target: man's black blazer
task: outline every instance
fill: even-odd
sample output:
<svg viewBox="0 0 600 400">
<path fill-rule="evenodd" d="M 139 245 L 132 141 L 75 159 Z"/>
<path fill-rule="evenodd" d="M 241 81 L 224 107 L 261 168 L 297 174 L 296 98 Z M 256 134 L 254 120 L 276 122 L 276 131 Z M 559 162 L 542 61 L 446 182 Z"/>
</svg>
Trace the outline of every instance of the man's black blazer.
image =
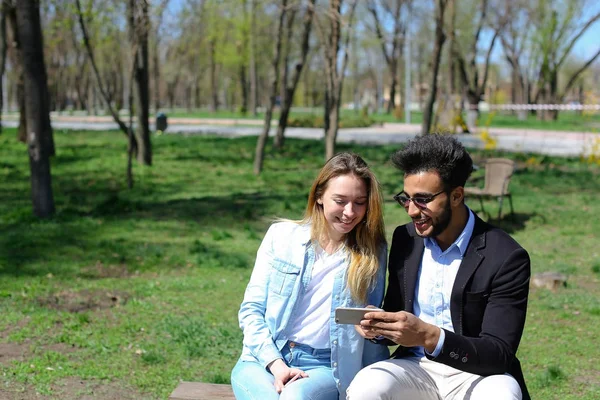
<svg viewBox="0 0 600 400">
<path fill-rule="evenodd" d="M 445 330 L 445 341 L 440 354 L 433 360 L 467 372 L 485 376 L 489 375 L 509 373 L 518 381 L 523 393 L 523 399 L 530 399 L 516 354 L 525 324 L 530 275 L 530 261 L 528 253 L 505 232 L 488 224 L 476 216 L 472 236 L 457 274 L 451 294 L 451 314 L 454 332 Z M 424 240 L 416 234 L 413 223 L 397 227 L 394 233 L 389 258 L 389 280 L 383 307 L 386 311 L 394 312 L 402 310 L 413 313 L 415 289 L 424 248 Z M 396 358 L 406 355 L 407 349 L 400 346 L 391 357 Z"/>
</svg>

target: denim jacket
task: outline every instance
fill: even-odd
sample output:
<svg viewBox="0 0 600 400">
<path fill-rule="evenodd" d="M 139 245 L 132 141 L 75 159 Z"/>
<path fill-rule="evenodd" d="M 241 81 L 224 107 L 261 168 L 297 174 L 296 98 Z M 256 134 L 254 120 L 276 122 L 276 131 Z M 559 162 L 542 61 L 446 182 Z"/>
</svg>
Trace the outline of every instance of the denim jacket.
<svg viewBox="0 0 600 400">
<path fill-rule="evenodd" d="M 283 358 L 280 351 L 288 341 L 286 330 L 291 316 L 295 311 L 301 289 L 309 284 L 315 257 L 314 248 L 310 236 L 310 225 L 302 225 L 292 222 L 279 222 L 272 225 L 267 232 L 258 251 L 254 268 L 241 305 L 238 317 L 244 336 L 241 360 L 256 361 L 265 367 L 277 358 Z M 367 305 L 353 301 L 345 283 L 347 269 L 343 269 L 335 278 L 332 294 L 332 305 L 330 317 L 330 331 L 331 365 L 341 398 L 345 398 L 345 391 L 357 372 L 365 366 L 390 357 L 387 346 L 372 343 L 362 338 L 355 330 L 354 325 L 336 324 L 334 314 L 336 307 L 362 307 Z M 380 263 L 375 285 L 368 294 L 368 304 L 381 307 L 384 292 L 387 257 L 387 247 L 384 243 L 380 252 Z"/>
</svg>

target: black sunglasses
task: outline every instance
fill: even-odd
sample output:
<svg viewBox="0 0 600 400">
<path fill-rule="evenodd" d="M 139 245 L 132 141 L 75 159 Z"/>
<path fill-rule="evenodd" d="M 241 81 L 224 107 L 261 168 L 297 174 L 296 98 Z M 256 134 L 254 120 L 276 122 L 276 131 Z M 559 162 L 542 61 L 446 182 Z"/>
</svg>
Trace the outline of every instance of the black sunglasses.
<svg viewBox="0 0 600 400">
<path fill-rule="evenodd" d="M 427 204 L 432 201 L 435 197 L 444 192 L 443 190 L 430 196 L 421 196 L 411 197 L 407 196 L 405 192 L 403 191 L 392 197 L 402 206 L 408 208 L 410 200 L 419 208 L 422 209 L 427 209 Z"/>
</svg>

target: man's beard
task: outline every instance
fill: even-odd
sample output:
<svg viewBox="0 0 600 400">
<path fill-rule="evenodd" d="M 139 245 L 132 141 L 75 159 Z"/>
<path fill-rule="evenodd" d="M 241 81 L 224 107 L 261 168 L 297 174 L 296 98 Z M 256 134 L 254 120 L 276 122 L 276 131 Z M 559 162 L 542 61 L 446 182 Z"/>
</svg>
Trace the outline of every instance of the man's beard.
<svg viewBox="0 0 600 400">
<path fill-rule="evenodd" d="M 450 223 L 452 215 L 452 211 L 449 198 L 444 206 L 442 214 L 436 218 L 432 218 L 432 230 L 430 234 L 425 237 L 434 238 L 441 234 L 445 230 L 446 230 Z"/>
</svg>

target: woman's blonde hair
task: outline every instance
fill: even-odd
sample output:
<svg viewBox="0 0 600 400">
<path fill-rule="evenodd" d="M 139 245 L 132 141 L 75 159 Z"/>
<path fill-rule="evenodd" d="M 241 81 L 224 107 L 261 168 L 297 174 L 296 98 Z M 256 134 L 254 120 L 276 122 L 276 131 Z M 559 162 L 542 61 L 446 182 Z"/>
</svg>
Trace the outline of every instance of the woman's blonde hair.
<svg viewBox="0 0 600 400">
<path fill-rule="evenodd" d="M 331 179 L 345 175 L 354 175 L 365 183 L 367 190 L 367 211 L 362 221 L 357 224 L 353 230 L 345 236 L 345 245 L 350 253 L 350 264 L 347 275 L 347 285 L 354 300 L 365 303 L 368 291 L 374 284 L 379 266 L 379 257 L 382 247 L 385 243 L 385 232 L 382 211 L 382 199 L 379 182 L 364 160 L 356 154 L 345 152 L 333 156 L 320 171 L 311 188 L 305 213 L 301 223 L 310 223 L 312 241 L 318 241 L 327 231 L 327 224 L 322 205 L 317 202 L 323 195 Z"/>
</svg>

